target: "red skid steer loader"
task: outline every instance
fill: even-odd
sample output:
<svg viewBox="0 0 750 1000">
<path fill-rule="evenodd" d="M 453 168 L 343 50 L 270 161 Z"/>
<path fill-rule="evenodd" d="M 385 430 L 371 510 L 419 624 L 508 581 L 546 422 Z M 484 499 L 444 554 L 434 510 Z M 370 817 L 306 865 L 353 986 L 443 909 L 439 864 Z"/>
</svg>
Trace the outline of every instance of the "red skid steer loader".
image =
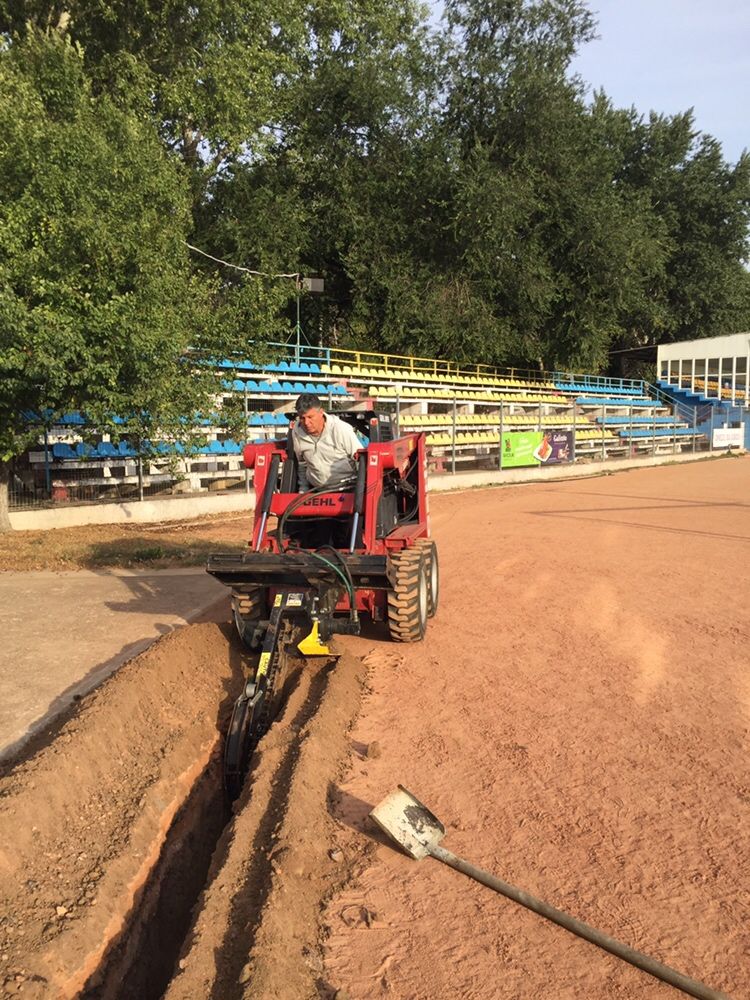
<svg viewBox="0 0 750 1000">
<path fill-rule="evenodd" d="M 437 611 L 439 584 L 437 549 L 429 536 L 425 436 L 421 432 L 394 438 L 391 415 L 369 411 L 346 411 L 336 414 L 354 427 L 364 442 L 351 478 L 334 491 L 319 487 L 300 493 L 291 426 L 286 439 L 244 446 L 244 465 L 253 469 L 256 500 L 253 534 L 248 551 L 242 554 L 216 554 L 209 556 L 206 570 L 231 589 L 235 624 L 244 644 L 259 658 L 234 709 L 225 748 L 225 782 L 230 798 L 239 794 L 253 749 L 277 714 L 289 663 L 295 647 L 305 656 L 332 655 L 327 644 L 333 634 L 359 634 L 361 613 L 387 623 L 392 640 L 411 643 L 423 639 L 428 620 Z"/>
</svg>

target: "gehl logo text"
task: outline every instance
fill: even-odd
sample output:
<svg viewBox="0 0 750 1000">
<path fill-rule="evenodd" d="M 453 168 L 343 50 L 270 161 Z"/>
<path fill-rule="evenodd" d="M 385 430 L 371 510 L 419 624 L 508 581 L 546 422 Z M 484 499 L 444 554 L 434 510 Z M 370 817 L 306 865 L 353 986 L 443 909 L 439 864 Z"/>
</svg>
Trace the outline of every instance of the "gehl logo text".
<svg viewBox="0 0 750 1000">
<path fill-rule="evenodd" d="M 331 497 L 321 497 L 319 498 L 312 498 L 305 503 L 305 506 L 332 507 L 338 506 L 335 499 Z M 344 498 L 336 498 L 340 500 Z"/>
</svg>

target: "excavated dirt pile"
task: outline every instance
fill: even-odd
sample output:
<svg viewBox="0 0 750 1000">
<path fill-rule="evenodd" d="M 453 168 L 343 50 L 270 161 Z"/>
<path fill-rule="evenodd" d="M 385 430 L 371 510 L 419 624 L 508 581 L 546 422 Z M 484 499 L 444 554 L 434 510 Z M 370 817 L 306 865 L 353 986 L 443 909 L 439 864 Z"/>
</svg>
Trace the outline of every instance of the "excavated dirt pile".
<svg viewBox="0 0 750 1000">
<path fill-rule="evenodd" d="M 257 750 L 245 790 L 231 814 L 222 792 L 221 737 L 244 677 L 244 654 L 228 626 L 205 622 L 167 637 L 131 662 L 80 705 L 77 712 L 29 756 L 6 767 L 0 785 L 0 992 L 28 997 L 173 997 L 308 996 L 322 967 L 318 939 L 319 902 L 346 876 L 346 862 L 333 851 L 327 797 L 345 754 L 346 735 L 356 713 L 365 666 L 348 656 L 291 670 L 285 708 Z"/>
</svg>

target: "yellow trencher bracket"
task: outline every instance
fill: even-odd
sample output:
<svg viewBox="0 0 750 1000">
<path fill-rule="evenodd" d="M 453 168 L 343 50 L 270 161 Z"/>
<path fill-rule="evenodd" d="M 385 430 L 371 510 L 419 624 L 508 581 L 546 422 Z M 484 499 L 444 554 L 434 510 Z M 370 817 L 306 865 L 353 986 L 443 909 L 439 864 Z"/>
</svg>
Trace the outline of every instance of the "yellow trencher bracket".
<svg viewBox="0 0 750 1000">
<path fill-rule="evenodd" d="M 329 656 L 336 655 L 326 646 L 321 643 L 319 636 L 319 623 L 317 619 L 313 619 L 312 630 L 307 636 L 298 643 L 298 650 L 305 656 L 313 656 L 322 655 Z"/>
</svg>

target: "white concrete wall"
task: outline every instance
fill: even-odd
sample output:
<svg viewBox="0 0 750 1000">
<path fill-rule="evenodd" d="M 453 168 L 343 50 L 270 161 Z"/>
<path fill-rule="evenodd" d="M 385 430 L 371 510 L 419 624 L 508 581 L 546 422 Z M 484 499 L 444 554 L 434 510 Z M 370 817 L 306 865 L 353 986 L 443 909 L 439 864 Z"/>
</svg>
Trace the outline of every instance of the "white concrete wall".
<svg viewBox="0 0 750 1000">
<path fill-rule="evenodd" d="M 66 527 L 88 524 L 121 523 L 150 523 L 166 520 L 179 520 L 225 512 L 250 511 L 254 508 L 254 493 L 236 492 L 225 493 L 213 492 L 189 496 L 120 503 L 96 504 L 10 512 L 10 520 L 14 529 L 41 529 Z"/>
</svg>

